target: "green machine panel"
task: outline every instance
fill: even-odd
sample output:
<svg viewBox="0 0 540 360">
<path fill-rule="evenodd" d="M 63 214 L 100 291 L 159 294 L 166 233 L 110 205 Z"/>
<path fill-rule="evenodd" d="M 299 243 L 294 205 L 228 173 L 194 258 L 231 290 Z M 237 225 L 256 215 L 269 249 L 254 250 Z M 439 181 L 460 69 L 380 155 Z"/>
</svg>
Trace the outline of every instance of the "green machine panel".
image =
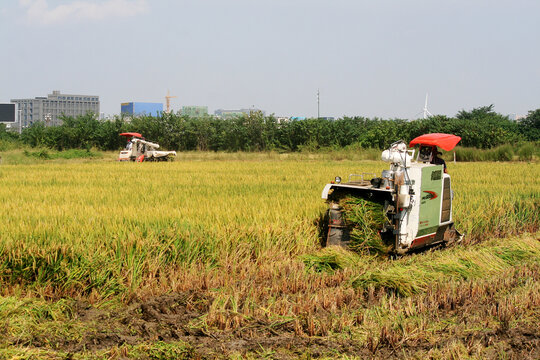
<svg viewBox="0 0 540 360">
<path fill-rule="evenodd" d="M 439 226 L 441 199 L 442 201 L 442 183 L 443 165 L 436 165 L 422 168 L 420 198 L 419 221 L 419 226 L 417 236 L 422 236 L 434 233 L 436 232 Z"/>
</svg>

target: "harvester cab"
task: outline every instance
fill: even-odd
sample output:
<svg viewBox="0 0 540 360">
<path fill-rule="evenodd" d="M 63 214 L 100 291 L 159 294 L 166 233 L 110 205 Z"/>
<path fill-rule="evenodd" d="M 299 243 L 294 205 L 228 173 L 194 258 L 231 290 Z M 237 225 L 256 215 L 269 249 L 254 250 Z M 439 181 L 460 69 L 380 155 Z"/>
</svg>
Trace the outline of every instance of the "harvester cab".
<svg viewBox="0 0 540 360">
<path fill-rule="evenodd" d="M 418 153 L 417 162 L 426 163 L 431 163 L 431 161 L 433 157 L 433 147 L 424 145 L 420 145 L 420 147 Z"/>
<path fill-rule="evenodd" d="M 322 197 L 328 204 L 328 232 L 326 236 L 326 245 L 349 246 L 351 226 L 347 221 L 341 201 L 345 198 L 361 199 L 374 205 L 372 209 L 381 209 L 383 222 L 378 230 L 381 240 L 390 247 L 390 253 L 400 255 L 412 250 L 436 244 L 453 242 L 461 239 L 462 235 L 455 229 L 452 214 L 452 201 L 451 178 L 440 164 L 432 164 L 434 154 L 438 146 L 447 151 L 452 150 L 462 138 L 457 136 L 437 133 L 423 135 L 412 140 L 408 146 L 421 145 L 415 160 L 415 149 L 408 150 L 406 142 L 400 141 L 396 142 L 382 152 L 382 160 L 390 164 L 389 170 L 383 170 L 381 176 L 369 178 L 368 174 L 350 175 L 348 181 L 343 183 L 339 177 L 323 188 Z"/>
<path fill-rule="evenodd" d="M 121 161 L 135 161 L 139 162 L 148 161 L 172 161 L 176 155 L 176 151 L 158 151 L 159 147 L 159 144 L 150 142 L 145 140 L 140 133 L 129 132 L 127 133 L 121 133 L 120 136 L 124 136 L 128 140 L 125 149 L 120 152 L 118 160 Z"/>
</svg>

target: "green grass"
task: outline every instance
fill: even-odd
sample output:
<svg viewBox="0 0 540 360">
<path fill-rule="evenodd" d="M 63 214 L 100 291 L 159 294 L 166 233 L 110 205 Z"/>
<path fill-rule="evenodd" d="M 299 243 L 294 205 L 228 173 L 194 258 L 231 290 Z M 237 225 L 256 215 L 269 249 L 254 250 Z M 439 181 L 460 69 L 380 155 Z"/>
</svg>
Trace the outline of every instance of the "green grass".
<svg viewBox="0 0 540 360">
<path fill-rule="evenodd" d="M 0 148 L 0 163 L 4 165 L 24 165 L 37 164 L 45 162 L 68 162 L 87 161 L 95 159 L 108 158 L 110 154 L 94 150 L 73 149 L 62 151 L 58 151 L 45 148 L 35 149 L 37 148 L 19 147 L 5 147 L 4 149 Z"/>
<path fill-rule="evenodd" d="M 101 157 L 103 156 L 101 152 L 91 151 L 89 150 L 73 149 L 62 151 L 54 151 L 46 149 L 40 149 L 42 150 L 32 151 L 24 150 L 23 152 L 25 156 L 32 157 L 43 160 L 62 159 L 69 159 L 92 158 Z"/>
<path fill-rule="evenodd" d="M 446 153 L 444 156 L 447 162 L 453 160 L 453 154 L 455 154 L 457 161 L 464 162 L 508 161 L 537 161 L 540 157 L 540 152 L 536 143 L 532 142 L 524 142 L 526 143 L 509 144 L 503 145 L 490 149 L 481 149 L 461 147 L 457 147 L 451 152 Z"/>
<path fill-rule="evenodd" d="M 497 242 L 492 241 L 472 248 L 454 247 L 445 251 L 435 251 L 425 254 L 408 256 L 396 261 L 388 263 L 384 262 L 380 268 L 371 264 L 368 270 L 354 279 L 352 283 L 354 287 L 364 289 L 371 287 L 395 293 L 401 296 L 409 296 L 423 292 L 430 285 L 451 280 L 451 279 L 462 280 L 476 279 L 496 274 L 506 269 L 523 263 L 540 261 L 540 242 L 536 239 L 520 239 L 519 241 Z"/>
</svg>

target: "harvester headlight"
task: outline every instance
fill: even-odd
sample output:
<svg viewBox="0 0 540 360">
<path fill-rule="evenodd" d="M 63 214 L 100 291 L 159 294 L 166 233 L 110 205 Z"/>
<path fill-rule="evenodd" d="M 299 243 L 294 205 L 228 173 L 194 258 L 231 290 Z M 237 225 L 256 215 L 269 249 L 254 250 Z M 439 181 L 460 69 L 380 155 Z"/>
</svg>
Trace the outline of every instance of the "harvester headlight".
<svg viewBox="0 0 540 360">
<path fill-rule="evenodd" d="M 335 178 L 335 183 L 337 184 L 341 183 L 341 177 L 337 176 Z"/>
</svg>

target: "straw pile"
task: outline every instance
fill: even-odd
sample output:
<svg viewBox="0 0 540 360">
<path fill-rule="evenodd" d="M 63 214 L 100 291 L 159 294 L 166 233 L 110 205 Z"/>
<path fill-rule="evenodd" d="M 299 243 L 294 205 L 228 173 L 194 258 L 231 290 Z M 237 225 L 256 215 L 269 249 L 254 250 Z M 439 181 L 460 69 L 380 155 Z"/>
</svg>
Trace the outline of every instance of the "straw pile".
<svg viewBox="0 0 540 360">
<path fill-rule="evenodd" d="M 390 250 L 390 246 L 384 243 L 379 233 L 387 220 L 383 209 L 383 205 L 361 198 L 349 197 L 345 197 L 338 202 L 343 209 L 343 215 L 350 232 L 350 243 L 349 247 L 356 252 L 366 254 L 387 254 Z"/>
</svg>

